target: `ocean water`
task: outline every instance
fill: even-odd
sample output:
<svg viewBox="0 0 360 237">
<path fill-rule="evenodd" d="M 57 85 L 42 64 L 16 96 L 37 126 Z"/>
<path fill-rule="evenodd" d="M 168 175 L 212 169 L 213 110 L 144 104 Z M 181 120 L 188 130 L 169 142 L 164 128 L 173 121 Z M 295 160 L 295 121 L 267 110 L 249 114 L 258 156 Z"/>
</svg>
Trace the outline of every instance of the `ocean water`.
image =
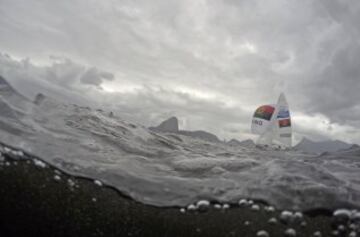
<svg viewBox="0 0 360 237">
<path fill-rule="evenodd" d="M 225 202 L 236 202 L 242 198 L 261 199 L 281 209 L 296 209 L 303 210 L 317 208 L 360 207 L 360 150 L 357 146 L 342 152 L 313 155 L 290 150 L 284 151 L 268 150 L 242 146 L 232 147 L 222 143 L 213 143 L 177 134 L 153 132 L 141 125 L 121 119 L 121 114 L 112 115 L 108 112 L 70 104 L 63 104 L 46 97 L 34 104 L 13 91 L 0 92 L 0 141 L 28 152 L 73 175 L 89 177 L 99 180 L 106 184 L 113 186 L 122 192 L 143 203 L 159 206 L 184 206 L 201 199 Z"/>
</svg>

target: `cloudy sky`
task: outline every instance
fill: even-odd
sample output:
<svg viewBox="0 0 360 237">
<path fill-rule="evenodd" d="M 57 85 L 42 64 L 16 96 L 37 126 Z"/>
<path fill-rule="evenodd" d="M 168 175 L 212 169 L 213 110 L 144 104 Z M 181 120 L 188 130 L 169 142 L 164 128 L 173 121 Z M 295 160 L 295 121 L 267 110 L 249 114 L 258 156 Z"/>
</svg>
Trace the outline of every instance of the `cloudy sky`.
<svg viewBox="0 0 360 237">
<path fill-rule="evenodd" d="M 142 1 L 130 0 L 64 0 L 60 1 L 38 0 L 0 0 L 0 73 L 20 91 L 30 97 L 40 91 L 61 100 L 114 110 L 119 115 L 146 125 L 154 125 L 171 116 L 178 116 L 182 129 L 201 129 L 213 132 L 223 139 L 237 138 L 242 139 L 252 137 L 250 130 L 251 117 L 257 106 L 276 102 L 279 93 L 284 91 L 291 108 L 295 140 L 305 136 L 318 140 L 329 138 L 360 143 L 360 1 L 349 1 L 319 0 L 163 0 Z"/>
</svg>

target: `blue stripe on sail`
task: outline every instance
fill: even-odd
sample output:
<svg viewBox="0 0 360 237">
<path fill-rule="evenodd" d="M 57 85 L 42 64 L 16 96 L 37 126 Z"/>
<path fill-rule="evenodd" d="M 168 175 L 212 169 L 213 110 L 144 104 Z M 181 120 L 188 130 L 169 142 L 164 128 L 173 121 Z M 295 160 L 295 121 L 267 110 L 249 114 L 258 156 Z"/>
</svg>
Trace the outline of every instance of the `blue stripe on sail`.
<svg viewBox="0 0 360 237">
<path fill-rule="evenodd" d="M 290 116 L 289 111 L 287 110 L 281 110 L 283 111 L 279 111 L 277 117 L 278 118 L 289 118 Z"/>
</svg>

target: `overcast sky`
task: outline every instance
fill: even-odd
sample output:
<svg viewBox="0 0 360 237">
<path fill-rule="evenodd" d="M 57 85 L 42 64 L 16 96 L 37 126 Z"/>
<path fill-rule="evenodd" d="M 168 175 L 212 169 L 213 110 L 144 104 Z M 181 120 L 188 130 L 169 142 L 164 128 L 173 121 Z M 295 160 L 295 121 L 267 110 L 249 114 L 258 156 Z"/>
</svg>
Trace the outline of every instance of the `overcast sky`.
<svg viewBox="0 0 360 237">
<path fill-rule="evenodd" d="M 284 92 L 290 105 L 296 141 L 303 136 L 318 140 L 328 138 L 360 143 L 360 1 L 308 0 L 148 0 L 141 1 L 129 0 L 63 0 L 59 1 L 39 0 L 0 0 L 0 73 L 20 91 L 30 97 L 41 91 L 59 99 L 115 110 L 118 115 L 147 125 L 154 125 L 171 116 L 178 116 L 182 129 L 201 129 L 211 131 L 223 139 L 237 138 L 242 139 L 251 137 L 250 128 L 252 114 L 258 105 L 275 103 L 280 92 Z"/>
</svg>

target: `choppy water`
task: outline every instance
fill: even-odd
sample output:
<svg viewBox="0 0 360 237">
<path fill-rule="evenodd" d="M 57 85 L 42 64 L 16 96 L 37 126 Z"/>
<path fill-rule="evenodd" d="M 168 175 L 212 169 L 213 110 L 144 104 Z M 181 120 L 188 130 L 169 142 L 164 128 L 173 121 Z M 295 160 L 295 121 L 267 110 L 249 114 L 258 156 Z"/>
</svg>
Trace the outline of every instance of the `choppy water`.
<svg viewBox="0 0 360 237">
<path fill-rule="evenodd" d="M 135 199 L 144 203 L 160 206 L 186 205 L 200 199 L 204 199 L 233 202 L 243 198 L 262 199 L 280 208 L 307 209 L 322 207 L 331 208 L 342 206 L 360 206 L 360 149 L 355 147 L 346 151 L 318 156 L 304 154 L 294 151 L 268 151 L 255 148 L 239 147 L 232 147 L 219 143 L 212 143 L 180 135 L 156 133 L 140 125 L 122 120 L 120 115 L 111 116 L 108 112 L 72 105 L 61 104 L 47 98 L 37 105 L 14 93 L 0 94 L 0 141 L 27 151 L 72 174 L 95 178 L 115 187 Z"/>
</svg>

